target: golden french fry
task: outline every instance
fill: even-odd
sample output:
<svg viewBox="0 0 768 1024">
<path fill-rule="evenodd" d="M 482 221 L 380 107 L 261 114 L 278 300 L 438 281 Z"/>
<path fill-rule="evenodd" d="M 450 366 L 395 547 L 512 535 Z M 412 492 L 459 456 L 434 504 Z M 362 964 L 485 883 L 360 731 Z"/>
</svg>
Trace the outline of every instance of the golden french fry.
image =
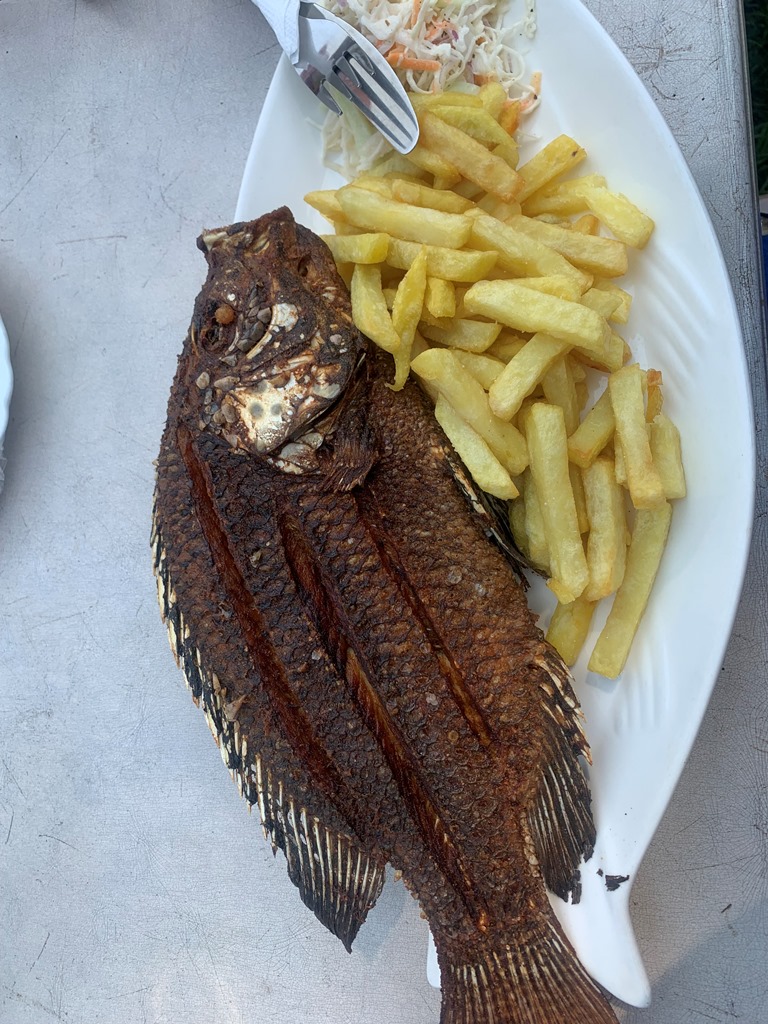
<svg viewBox="0 0 768 1024">
<path fill-rule="evenodd" d="M 426 286 L 426 268 L 427 264 L 426 247 L 422 246 L 421 250 L 397 288 L 392 309 L 392 323 L 400 341 L 395 354 L 395 377 L 392 390 L 400 390 L 404 386 L 410 372 L 411 352 L 415 332 L 421 316 Z"/>
<path fill-rule="evenodd" d="M 508 223 L 509 227 L 543 243 L 562 255 L 575 266 L 589 273 L 603 277 L 612 278 L 625 274 L 628 268 L 628 261 L 625 244 L 617 240 L 599 236 L 585 235 L 568 228 L 546 223 L 523 215 L 511 217 Z"/>
<path fill-rule="evenodd" d="M 619 370 L 631 354 L 623 339 L 614 331 L 608 329 L 604 349 L 599 353 L 593 350 L 586 350 L 583 346 L 579 346 L 574 352 L 574 359 L 601 371 L 609 373 Z"/>
<path fill-rule="evenodd" d="M 487 392 L 503 370 L 505 365 L 502 361 L 487 354 L 479 354 L 456 348 L 455 354 L 464 369 L 480 383 Z"/>
<path fill-rule="evenodd" d="M 589 467 L 582 471 L 589 527 L 589 534 L 587 542 L 587 562 L 589 570 L 589 581 L 583 595 L 591 601 L 597 601 L 615 592 L 621 584 L 625 572 L 627 529 L 624 496 L 616 478 L 614 465 L 610 459 L 598 458 Z"/>
<path fill-rule="evenodd" d="M 383 262 L 386 258 L 389 247 L 390 237 L 384 233 L 366 233 L 346 236 L 332 235 L 319 235 L 328 246 L 337 263 L 351 263 L 374 264 Z"/>
<path fill-rule="evenodd" d="M 576 391 L 571 360 L 565 356 L 556 360 L 547 371 L 541 381 L 543 392 L 547 401 L 563 409 L 566 432 L 569 436 L 575 431 L 579 424 L 579 418 L 580 408 Z"/>
<path fill-rule="evenodd" d="M 515 545 L 519 552 L 526 558 L 530 560 L 529 548 L 525 525 L 525 504 L 522 495 L 509 503 L 508 510 L 509 523 Z"/>
<path fill-rule="evenodd" d="M 436 318 L 453 317 L 456 312 L 455 289 L 453 283 L 430 275 L 427 280 L 424 303 L 429 313 Z"/>
<path fill-rule="evenodd" d="M 443 107 L 448 106 L 479 108 L 483 107 L 483 101 L 479 91 L 476 93 L 449 90 L 435 93 L 409 93 L 409 97 L 416 112 L 420 113 L 426 110 L 438 110 Z"/>
<path fill-rule="evenodd" d="M 565 354 L 570 348 L 569 343 L 538 332 L 505 366 L 490 388 L 489 395 L 490 406 L 494 414 L 503 420 L 512 420 L 519 410 L 523 401 L 533 390 L 556 360 Z"/>
<path fill-rule="evenodd" d="M 597 358 L 603 357 L 610 332 L 604 319 L 595 312 L 579 304 L 534 291 L 514 281 L 483 281 L 472 286 L 464 297 L 465 308 L 472 313 L 489 317 L 514 329 L 535 333 L 542 332 L 589 352 Z"/>
<path fill-rule="evenodd" d="M 472 138 L 486 146 L 510 144 L 509 135 L 499 125 L 493 116 L 482 107 L 478 108 L 466 106 L 461 107 L 444 105 L 432 108 L 434 113 L 448 124 L 460 129 Z"/>
<path fill-rule="evenodd" d="M 626 244 L 636 248 L 643 248 L 650 238 L 655 226 L 653 220 L 641 211 L 624 194 L 611 192 L 604 188 L 593 188 L 586 188 L 585 196 L 590 210 L 612 233 L 615 237 Z"/>
<path fill-rule="evenodd" d="M 544 522 L 541 507 L 529 467 L 522 474 L 520 482 L 520 488 L 524 503 L 525 519 L 525 531 L 528 547 L 526 553 L 533 565 L 548 575 L 550 571 L 549 567 L 550 555 L 545 533 Z"/>
<path fill-rule="evenodd" d="M 558 603 L 553 613 L 545 638 L 558 652 L 567 666 L 572 667 L 577 660 L 587 637 L 595 607 L 595 602 L 588 600 L 583 594 L 568 604 Z"/>
<path fill-rule="evenodd" d="M 427 245 L 427 271 L 429 276 L 442 278 L 449 281 L 470 283 L 484 279 L 491 271 L 496 261 L 497 253 L 491 251 L 457 250 L 448 247 Z M 420 247 L 418 243 L 392 238 L 390 244 L 387 260 L 390 266 L 401 269 L 407 269 L 417 254 Z"/>
<path fill-rule="evenodd" d="M 552 295 L 572 302 L 583 301 L 581 289 L 574 279 L 561 275 L 549 275 L 540 277 L 525 277 L 518 279 L 518 283 L 526 287 Z"/>
<path fill-rule="evenodd" d="M 477 95 L 481 102 L 484 109 L 497 121 L 507 101 L 507 95 L 503 86 L 498 82 L 490 82 L 481 86 Z"/>
<path fill-rule="evenodd" d="M 574 502 L 576 509 L 578 526 L 580 534 L 586 534 L 589 529 L 589 521 L 587 510 L 585 493 L 581 469 L 569 461 L 569 475 L 574 498 Z"/>
<path fill-rule="evenodd" d="M 615 312 L 621 304 L 621 300 L 619 296 L 594 286 L 582 294 L 580 300 L 582 304 L 596 311 L 607 320 L 612 318 Z"/>
<path fill-rule="evenodd" d="M 646 407 L 646 422 L 651 423 L 662 410 L 663 403 L 662 376 L 660 372 L 650 368 L 646 373 L 647 386 Z"/>
<path fill-rule="evenodd" d="M 536 277 L 556 275 L 572 278 L 583 291 L 590 285 L 590 278 L 546 244 L 515 230 L 507 224 L 491 216 L 482 215 L 475 218 L 472 223 L 472 244 L 479 249 L 495 250 L 498 254 L 498 265 L 518 276 Z"/>
<path fill-rule="evenodd" d="M 512 475 L 520 474 L 529 460 L 524 438 L 514 426 L 504 423 L 493 416 L 488 403 L 487 395 L 481 384 L 465 372 L 453 352 L 447 349 L 429 349 L 418 356 L 412 363 L 413 372 L 436 387 L 464 420 L 479 433 L 488 444 L 494 454 Z"/>
<path fill-rule="evenodd" d="M 590 670 L 612 679 L 617 678 L 625 666 L 631 645 L 648 602 L 667 540 L 671 521 L 672 507 L 667 501 L 657 508 L 637 511 L 627 556 L 624 579 L 615 596 L 613 605 L 593 650 L 588 665 Z"/>
<path fill-rule="evenodd" d="M 573 222 L 571 226 L 572 230 L 580 232 L 589 235 L 598 235 L 600 223 L 594 215 L 590 214 L 584 214 Z"/>
<path fill-rule="evenodd" d="M 609 393 L 606 389 L 568 440 L 568 452 L 570 461 L 583 469 L 589 466 L 605 447 L 613 436 L 615 428 L 615 420 Z"/>
<path fill-rule="evenodd" d="M 544 214 L 552 214 L 563 217 L 585 212 L 588 208 L 585 191 L 589 187 L 604 187 L 607 181 L 603 176 L 592 174 L 546 186 L 537 191 L 526 199 L 523 205 L 525 215 L 532 217 Z"/>
<path fill-rule="evenodd" d="M 627 323 L 632 303 L 632 297 L 628 292 L 621 288 L 612 281 L 596 278 L 593 287 L 599 290 L 615 296 L 619 298 L 619 304 L 610 317 L 611 320 L 618 323 Z"/>
<path fill-rule="evenodd" d="M 562 603 L 568 603 L 578 597 L 585 588 L 589 577 L 586 559 L 579 529 L 575 504 L 568 468 L 567 438 L 562 409 L 538 401 L 529 407 L 524 416 L 525 434 L 529 452 L 531 474 L 539 500 L 549 552 L 551 575 L 548 585 Z"/>
<path fill-rule="evenodd" d="M 432 188 L 422 183 L 400 179 L 392 180 L 392 194 L 395 199 L 412 205 L 429 208 L 449 213 L 462 214 L 473 206 L 471 200 L 466 199 L 449 190 Z"/>
<path fill-rule="evenodd" d="M 451 348 L 463 349 L 470 352 L 481 353 L 487 350 L 495 341 L 501 330 L 501 325 L 496 323 L 457 318 L 450 322 L 450 326 L 446 328 L 429 326 L 426 322 L 422 328 L 424 335 L 431 340 Z"/>
<path fill-rule="evenodd" d="M 519 168 L 519 173 L 525 183 L 518 193 L 519 202 L 523 202 L 537 190 L 550 182 L 554 178 L 578 165 L 586 156 L 585 150 L 571 138 L 565 135 L 561 135 L 550 142 L 526 163 Z"/>
<path fill-rule="evenodd" d="M 426 111 L 420 118 L 420 142 L 431 151 L 439 154 L 457 168 L 463 176 L 504 201 L 514 200 L 522 184 L 520 177 L 502 158 L 491 153 L 481 144 L 460 129 L 448 124 L 432 113 Z"/>
<path fill-rule="evenodd" d="M 511 217 L 520 213 L 520 204 L 515 202 L 506 203 L 492 195 L 487 194 L 480 199 L 476 203 L 474 215 L 478 215 L 483 212 L 502 222 Z M 470 213 L 473 211 L 466 211 Z"/>
<path fill-rule="evenodd" d="M 518 497 L 519 493 L 506 469 L 501 464 L 483 438 L 459 415 L 441 393 L 436 400 L 435 417 L 475 482 L 481 489 L 501 499 L 512 499 Z"/>
<path fill-rule="evenodd" d="M 635 364 L 631 364 L 610 375 L 608 382 L 608 389 L 615 419 L 616 438 L 624 460 L 628 487 L 632 501 L 636 509 L 648 509 L 658 507 L 664 503 L 664 488 L 651 453 L 643 396 L 643 371 Z"/>
<path fill-rule="evenodd" d="M 682 458 L 680 434 L 675 424 L 663 413 L 658 413 L 650 424 L 650 445 L 654 463 L 661 479 L 666 499 L 677 499 L 686 497 L 687 490 Z"/>
<path fill-rule="evenodd" d="M 464 215 L 447 213 L 403 203 L 350 184 L 339 190 L 338 197 L 343 212 L 348 221 L 368 231 L 384 231 L 398 238 L 423 244 L 460 248 L 468 241 L 471 231 L 471 222 Z"/>
<path fill-rule="evenodd" d="M 493 345 L 487 350 L 487 354 L 507 363 L 522 349 L 529 339 L 506 328 L 503 328 Z"/>
<path fill-rule="evenodd" d="M 393 326 L 381 285 L 381 273 L 378 267 L 357 264 L 354 269 L 350 289 L 353 320 L 358 329 L 386 351 L 395 354 L 400 344 L 400 339 Z"/>
<path fill-rule="evenodd" d="M 305 203 L 316 210 L 332 224 L 347 223 L 347 219 L 344 214 L 340 204 L 336 190 L 317 190 L 307 193 L 304 197 Z"/>
</svg>

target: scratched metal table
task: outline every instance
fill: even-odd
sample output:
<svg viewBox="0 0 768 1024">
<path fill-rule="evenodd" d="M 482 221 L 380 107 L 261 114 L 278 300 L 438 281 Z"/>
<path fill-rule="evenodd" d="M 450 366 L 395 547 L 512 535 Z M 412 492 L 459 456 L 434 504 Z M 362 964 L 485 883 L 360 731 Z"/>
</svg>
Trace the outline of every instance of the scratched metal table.
<svg viewBox="0 0 768 1024">
<path fill-rule="evenodd" d="M 280 861 L 274 861 L 254 817 L 248 817 L 171 662 L 157 610 L 147 544 L 154 457 L 165 412 L 166 392 L 202 268 L 192 242 L 200 228 L 230 219 L 252 132 L 279 51 L 249 0 L 1 0 L 0 19 L 0 308 L 11 338 L 16 387 L 6 445 L 7 479 L 0 501 L 0 1020 L 5 1024 L 128 1022 L 436 1022 L 440 1000 L 424 979 L 426 925 L 402 885 L 389 884 L 350 956 L 302 907 Z M 589 6 L 623 48 L 668 120 L 692 166 L 722 243 L 743 319 L 761 443 L 757 518 L 746 588 L 722 673 L 695 749 L 633 890 L 634 920 L 654 990 L 651 1009 L 617 1011 L 631 1024 L 765 1021 L 768 992 L 768 801 L 765 796 L 768 761 L 765 430 L 766 400 L 756 218 L 747 124 L 739 5 L 732 0 L 590 0 Z"/>
</svg>

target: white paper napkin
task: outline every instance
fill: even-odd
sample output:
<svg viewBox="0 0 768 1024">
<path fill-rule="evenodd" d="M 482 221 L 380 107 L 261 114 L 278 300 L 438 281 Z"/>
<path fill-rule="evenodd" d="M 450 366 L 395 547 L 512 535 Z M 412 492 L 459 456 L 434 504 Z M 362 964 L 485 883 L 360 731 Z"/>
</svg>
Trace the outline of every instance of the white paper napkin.
<svg viewBox="0 0 768 1024">
<path fill-rule="evenodd" d="M 293 63 L 298 56 L 298 46 L 299 42 L 298 19 L 300 0 L 254 0 L 273 30 L 282 48 Z"/>
</svg>

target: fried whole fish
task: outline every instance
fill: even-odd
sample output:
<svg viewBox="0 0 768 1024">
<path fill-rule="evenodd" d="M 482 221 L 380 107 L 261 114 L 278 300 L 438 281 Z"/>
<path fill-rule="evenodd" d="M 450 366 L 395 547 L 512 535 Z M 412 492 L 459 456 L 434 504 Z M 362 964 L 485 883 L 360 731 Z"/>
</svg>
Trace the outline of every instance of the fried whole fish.
<svg viewBox="0 0 768 1024">
<path fill-rule="evenodd" d="M 385 385 L 381 357 L 354 328 L 347 292 L 325 245 L 282 208 L 258 220 L 207 233 L 197 240 L 210 266 L 177 367 L 159 459 L 152 540 L 161 606 L 175 655 L 245 798 L 259 807 L 265 832 L 286 857 L 289 874 L 304 901 L 348 949 L 381 890 L 387 862 L 399 870 L 430 921 L 442 974 L 442 1024 L 608 1024 L 616 1019 L 607 1001 L 580 965 L 550 909 L 546 886 L 565 898 L 578 886 L 578 863 L 591 855 L 595 836 L 582 760 L 589 752 L 567 672 L 536 626 L 505 553 L 489 541 L 490 523 L 480 502 L 467 500 L 468 482 L 416 384 L 396 394 Z"/>
</svg>

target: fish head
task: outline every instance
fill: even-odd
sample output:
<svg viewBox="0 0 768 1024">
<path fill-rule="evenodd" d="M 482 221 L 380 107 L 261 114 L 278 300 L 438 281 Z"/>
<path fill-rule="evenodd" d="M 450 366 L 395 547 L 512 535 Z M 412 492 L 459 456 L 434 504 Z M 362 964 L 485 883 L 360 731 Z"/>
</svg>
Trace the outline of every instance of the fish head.
<svg viewBox="0 0 768 1024">
<path fill-rule="evenodd" d="M 326 245 L 297 223 L 285 207 L 259 219 L 204 233 L 197 241 L 209 264 L 209 280 L 199 296 L 189 338 L 189 382 L 198 393 L 199 421 L 203 429 L 219 434 L 235 449 L 263 455 L 279 450 L 337 403 L 344 394 L 365 353 L 365 341 L 353 324 L 349 295 Z"/>
</svg>

